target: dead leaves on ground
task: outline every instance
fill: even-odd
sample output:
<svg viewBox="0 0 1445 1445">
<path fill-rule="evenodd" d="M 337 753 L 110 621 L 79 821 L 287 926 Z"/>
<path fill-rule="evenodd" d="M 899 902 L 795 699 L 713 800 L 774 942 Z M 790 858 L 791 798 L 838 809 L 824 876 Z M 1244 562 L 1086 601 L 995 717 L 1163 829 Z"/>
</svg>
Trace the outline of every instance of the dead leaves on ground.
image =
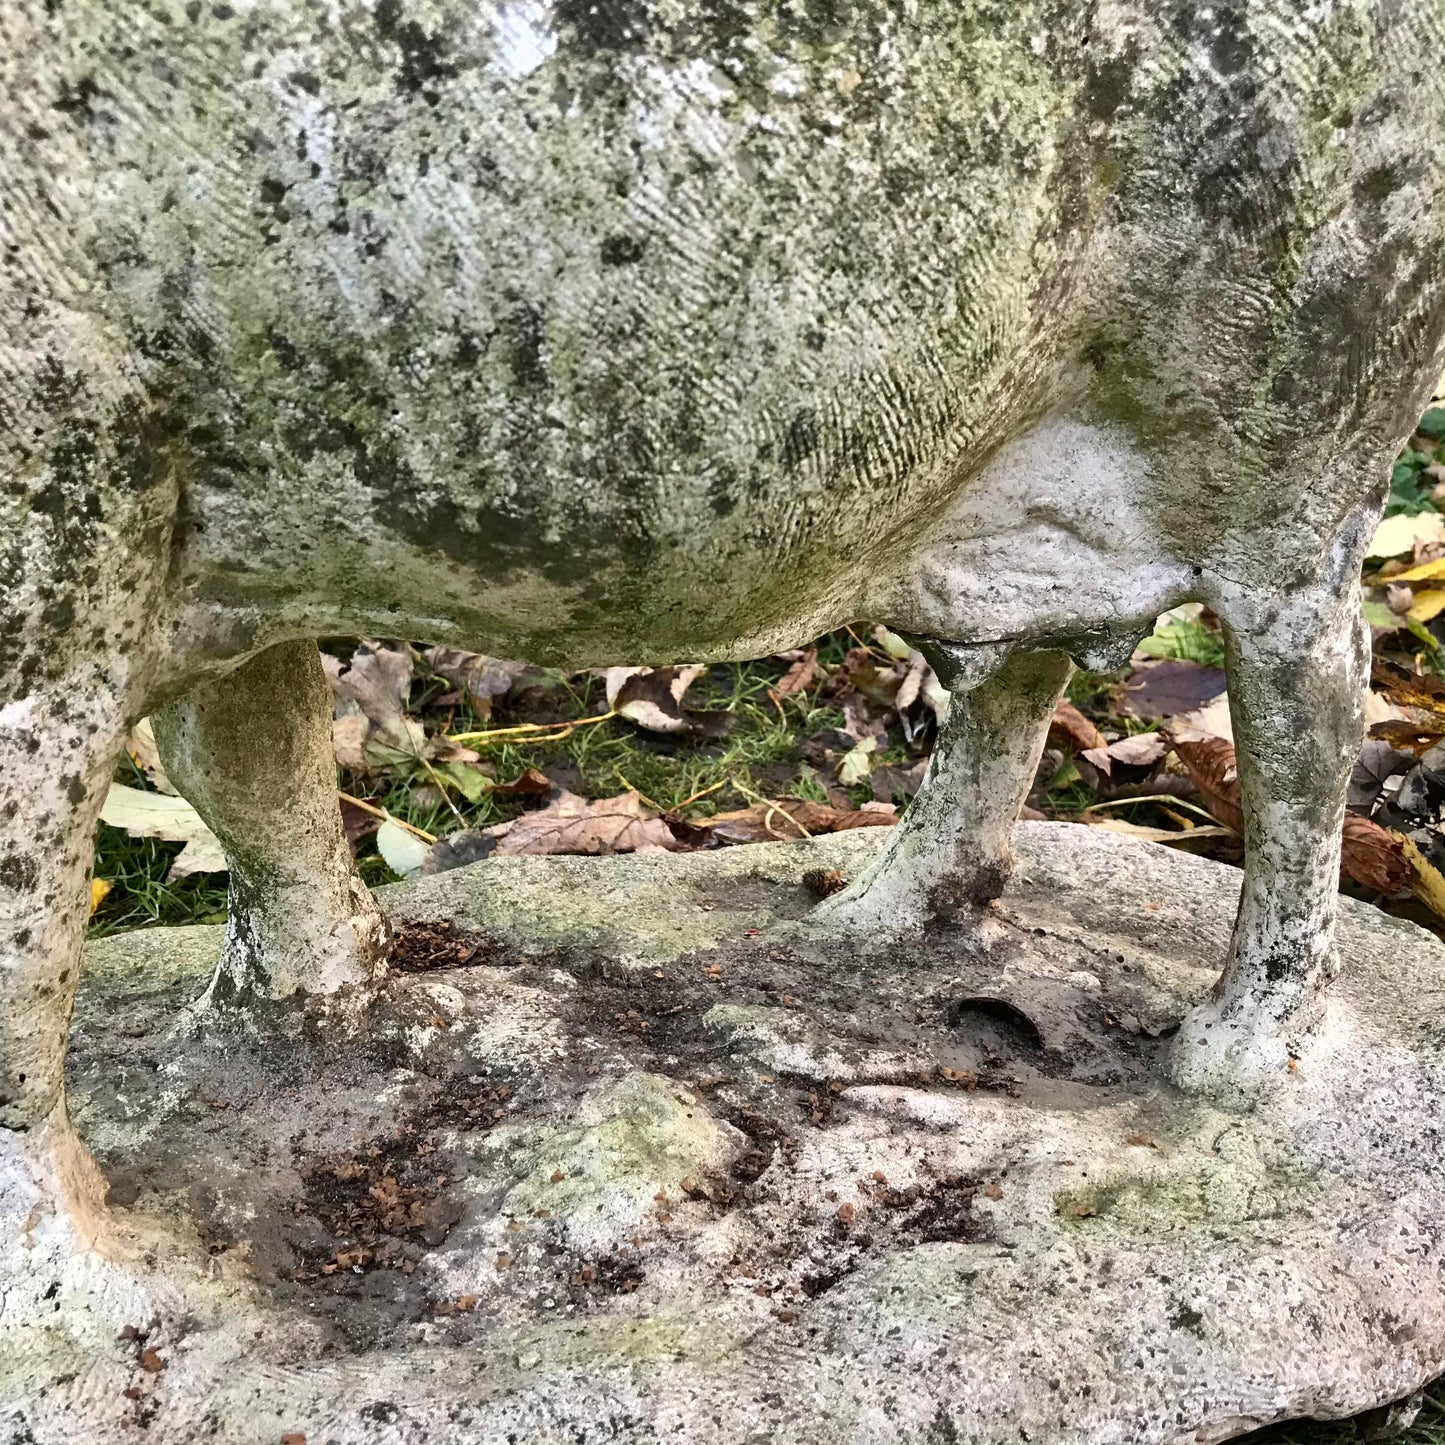
<svg viewBox="0 0 1445 1445">
<path fill-rule="evenodd" d="M 687 851 L 733 844 L 790 840 L 860 827 L 888 826 L 897 821 L 893 805 L 869 804 L 858 810 L 843 810 L 794 798 L 759 802 L 746 808 L 694 821 L 651 812 L 634 789 L 610 798 L 589 800 L 561 788 L 551 791 L 544 806 L 487 829 L 458 831 L 438 839 L 417 862 L 415 871 L 422 874 L 442 872 L 495 856 L 538 855 L 605 855 L 635 852 Z"/>
</svg>

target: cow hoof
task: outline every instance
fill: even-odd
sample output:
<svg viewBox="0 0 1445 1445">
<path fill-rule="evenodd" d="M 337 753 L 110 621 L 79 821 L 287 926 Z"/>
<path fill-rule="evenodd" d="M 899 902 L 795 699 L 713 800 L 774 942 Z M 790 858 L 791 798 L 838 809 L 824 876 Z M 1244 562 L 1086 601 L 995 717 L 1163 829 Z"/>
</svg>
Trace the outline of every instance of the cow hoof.
<svg viewBox="0 0 1445 1445">
<path fill-rule="evenodd" d="M 1220 1002 L 1211 1000 L 1194 1008 L 1183 1020 L 1168 1055 L 1168 1071 L 1174 1083 L 1184 1092 L 1196 1094 L 1223 1108 L 1245 1113 L 1254 1107 L 1262 1095 L 1288 1080 L 1292 1057 L 1279 1021 L 1267 1015 L 1236 1013 L 1226 1015 Z"/>
<path fill-rule="evenodd" d="M 84 1252 L 104 1247 L 112 1231 L 110 1217 L 104 1205 L 107 1181 L 69 1124 L 62 1103 L 43 1123 L 26 1130 L 0 1129 L 0 1237 L 9 1248 L 0 1253 L 7 1263 L 19 1261 L 27 1275 Z"/>
</svg>

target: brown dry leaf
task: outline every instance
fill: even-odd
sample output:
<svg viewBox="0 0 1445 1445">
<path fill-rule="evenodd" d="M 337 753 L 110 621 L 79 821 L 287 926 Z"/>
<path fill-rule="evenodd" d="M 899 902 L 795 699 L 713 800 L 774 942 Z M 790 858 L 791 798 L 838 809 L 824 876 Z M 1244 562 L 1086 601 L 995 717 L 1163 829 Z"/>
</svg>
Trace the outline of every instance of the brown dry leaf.
<svg viewBox="0 0 1445 1445">
<path fill-rule="evenodd" d="M 379 727 L 400 722 L 405 712 L 409 695 L 413 663 L 409 648 L 364 642 L 357 646 L 348 665 L 329 654 L 321 653 L 322 663 L 331 687 L 338 717 L 357 709 Z"/>
<path fill-rule="evenodd" d="M 1369 730 L 1369 738 L 1387 743 L 1393 748 L 1420 756 L 1445 737 L 1445 733 L 1403 719 L 1382 721 L 1371 726 Z"/>
<path fill-rule="evenodd" d="M 1351 813 L 1346 815 L 1343 834 L 1342 871 L 1357 883 L 1390 896 L 1400 893 L 1412 884 L 1413 871 L 1400 838 L 1366 817 Z"/>
<path fill-rule="evenodd" d="M 1347 814 L 1343 828 L 1341 872 L 1363 886 L 1391 895 L 1399 892 L 1410 883 L 1409 866 L 1397 839 L 1373 821 L 1356 814 Z M 1243 836 L 1243 816 L 1234 747 L 1221 739 L 1174 739 L 1174 749 L 1190 773 L 1210 814 L 1235 832 Z"/>
<path fill-rule="evenodd" d="M 727 735 L 736 724 L 736 716 L 726 710 L 704 711 L 684 709 L 680 702 L 687 689 L 705 670 L 700 664 L 685 667 L 647 668 L 611 668 L 606 670 L 606 696 L 610 708 L 627 719 L 650 730 L 717 738 Z"/>
<path fill-rule="evenodd" d="M 1402 707 L 1423 709 L 1426 713 L 1445 722 L 1445 681 L 1433 674 L 1414 672 L 1390 662 L 1376 659 L 1372 671 L 1372 684 L 1392 702 Z"/>
<path fill-rule="evenodd" d="M 358 711 L 333 720 L 333 749 L 336 761 L 339 766 L 351 772 L 364 773 L 370 770 L 363 749 L 371 728 L 369 720 Z"/>
<path fill-rule="evenodd" d="M 165 1370 L 166 1362 L 153 1347 L 146 1347 L 141 1352 L 139 1359 L 140 1366 L 147 1372 L 154 1374 Z"/>
<path fill-rule="evenodd" d="M 1069 753 L 1082 752 L 1086 750 L 1107 748 L 1107 742 L 1094 723 L 1068 701 L 1062 700 L 1056 707 L 1049 729 L 1049 744 Z"/>
<path fill-rule="evenodd" d="M 1235 747 L 1221 738 L 1204 738 L 1190 739 L 1171 737 L 1172 747 L 1198 789 L 1205 807 L 1219 822 L 1243 836 L 1243 818 L 1236 763 Z"/>
<path fill-rule="evenodd" d="M 553 785 L 550 779 L 538 769 L 530 767 L 509 783 L 496 783 L 489 790 L 493 796 L 542 795 L 550 791 Z"/>
<path fill-rule="evenodd" d="M 1184 659 L 1164 659 L 1140 664 L 1122 687 L 1120 701 L 1123 710 L 1141 718 L 1163 718 L 1196 712 L 1226 692 L 1225 670 Z"/>
<path fill-rule="evenodd" d="M 716 839 L 731 843 L 768 842 L 874 826 L 889 826 L 897 822 L 896 808 L 888 804 L 871 803 L 858 810 L 841 810 L 828 805 L 795 799 L 780 799 L 700 820 L 698 826 Z"/>
<path fill-rule="evenodd" d="M 675 850 L 676 842 L 663 819 L 646 816 L 638 794 L 632 790 L 609 799 L 589 800 L 559 788 L 543 808 L 484 832 L 497 840 L 495 855 L 615 854 L 623 852 Z"/>
<path fill-rule="evenodd" d="M 802 691 L 810 685 L 817 671 L 817 649 L 814 645 L 803 652 L 774 687 L 774 691 L 780 695 L 788 695 Z"/>
<path fill-rule="evenodd" d="M 483 722 L 490 717 L 493 699 L 507 694 L 515 680 L 526 668 L 525 664 L 501 660 L 452 648 L 437 646 L 424 651 L 423 658 L 433 672 L 465 693 L 474 712 Z"/>
</svg>

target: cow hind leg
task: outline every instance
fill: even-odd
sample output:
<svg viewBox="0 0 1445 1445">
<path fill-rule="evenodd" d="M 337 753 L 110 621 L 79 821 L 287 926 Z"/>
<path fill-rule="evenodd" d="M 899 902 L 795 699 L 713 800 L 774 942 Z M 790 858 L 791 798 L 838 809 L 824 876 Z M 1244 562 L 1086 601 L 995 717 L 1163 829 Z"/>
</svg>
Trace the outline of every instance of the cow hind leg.
<svg viewBox="0 0 1445 1445">
<path fill-rule="evenodd" d="M 1014 652 L 990 677 L 966 691 L 956 683 L 950 708 L 929 763 L 922 789 L 874 863 L 848 889 L 819 905 L 814 917 L 864 933 L 894 934 L 967 914 L 1001 894 L 1011 868 L 1010 835 L 1035 775 L 1049 723 L 1072 666 L 1066 653 L 1040 650 Z"/>
<path fill-rule="evenodd" d="M 127 732 L 124 705 L 101 664 L 80 663 L 51 683 L 16 695 L 0 707 L 0 1295 L 21 1277 L 34 1282 L 54 1263 L 97 1241 L 102 1236 L 104 1181 L 68 1123 L 64 1097 L 64 1064 L 70 1017 L 87 921 L 95 823 Z"/>
<path fill-rule="evenodd" d="M 1293 1053 L 1321 1014 L 1320 991 L 1337 970 L 1334 936 L 1346 788 L 1360 742 L 1371 645 L 1358 596 L 1359 539 L 1338 546 L 1328 579 L 1285 596 L 1249 596 L 1235 589 L 1213 602 L 1226 626 L 1226 659 L 1244 816 L 1246 853 L 1238 912 L 1225 967 L 1210 998 L 1187 1015 L 1171 1048 L 1169 1068 L 1177 1084 L 1227 1105 L 1247 1107 L 1268 1083 L 1285 1079 Z"/>
<path fill-rule="evenodd" d="M 391 938 L 385 916 L 356 871 L 344 834 L 337 802 L 329 696 L 316 645 L 307 639 L 273 646 L 218 680 L 202 684 L 154 716 L 155 735 L 168 776 L 222 842 L 229 871 L 228 921 L 222 956 L 207 998 L 217 1005 L 303 993 L 330 993 L 349 985 L 370 985 L 383 976 Z"/>
</svg>

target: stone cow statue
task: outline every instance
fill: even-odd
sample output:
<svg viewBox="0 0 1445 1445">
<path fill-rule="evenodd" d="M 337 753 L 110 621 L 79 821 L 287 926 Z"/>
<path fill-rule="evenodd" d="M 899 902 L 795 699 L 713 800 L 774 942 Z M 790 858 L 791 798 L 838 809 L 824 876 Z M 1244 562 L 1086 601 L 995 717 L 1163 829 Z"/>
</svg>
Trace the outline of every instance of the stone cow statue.
<svg viewBox="0 0 1445 1445">
<path fill-rule="evenodd" d="M 568 666 L 754 657 L 864 616 L 919 639 L 956 695 L 925 789 L 875 868 L 830 905 L 835 923 L 870 930 L 970 912 L 1003 885 L 1012 822 L 1070 665 L 1118 662 L 1161 609 L 1201 598 L 1224 620 L 1247 825 L 1247 859 L 1235 935 L 1216 995 L 1187 1018 L 1171 1054 L 1178 1082 L 1240 1099 L 1284 1066 L 1331 970 L 1340 823 L 1368 655 L 1356 579 L 1395 453 L 1441 368 L 1445 302 L 1445 0 L 136 0 L 8 0 L 0 9 L 0 817 L 0 1214 L 6 1231 L 64 1219 L 91 1186 L 65 1118 L 61 1066 L 86 910 L 92 827 L 130 724 L 153 709 L 171 775 L 226 845 L 233 891 L 222 989 L 278 994 L 370 983 L 384 967 L 385 921 L 353 871 L 337 815 L 318 635 L 398 635 Z"/>
</svg>

